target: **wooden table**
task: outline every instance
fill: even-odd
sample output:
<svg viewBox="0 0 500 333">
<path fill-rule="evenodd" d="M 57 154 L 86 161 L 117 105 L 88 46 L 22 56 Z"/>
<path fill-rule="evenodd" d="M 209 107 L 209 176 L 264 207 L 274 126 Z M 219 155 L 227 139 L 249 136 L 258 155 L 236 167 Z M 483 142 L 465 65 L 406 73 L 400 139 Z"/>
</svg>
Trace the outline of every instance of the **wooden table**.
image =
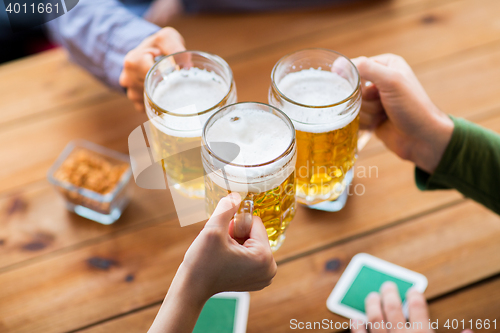
<svg viewBox="0 0 500 333">
<path fill-rule="evenodd" d="M 58 49 L 0 66 L 0 328 L 0 332 L 145 332 L 153 320 L 184 253 L 203 225 L 180 228 L 168 192 L 137 189 L 132 202 L 116 225 L 103 226 L 66 212 L 61 199 L 46 181 L 46 172 L 66 144 L 75 138 L 83 138 L 126 153 L 128 134 L 146 119 L 145 115 L 136 113 L 125 97 L 109 90 L 69 61 L 65 52 Z M 280 268 L 273 284 L 264 290 L 252 294 L 247 332 L 288 332 L 291 318 L 301 321 L 346 320 L 329 312 L 325 306 L 326 299 L 352 256 L 360 252 L 366 252 L 424 274 L 430 280 L 427 292 L 433 320 L 439 319 L 441 332 L 453 331 L 442 327 L 447 319 L 497 319 L 497 332 L 500 325 L 500 217 L 453 191 L 419 192 L 414 184 L 412 164 L 399 159 L 375 139 L 361 152 L 357 168 L 377 167 L 370 177 L 357 174 L 354 183 L 364 185 L 365 194 L 350 197 L 347 205 L 340 213 L 328 213 L 299 208 L 283 246 L 275 255 Z M 216 53 L 226 59 L 233 69 L 240 100 L 266 101 L 272 65 L 284 54 L 304 47 L 323 47 L 337 50 L 351 57 L 389 52 L 402 55 L 411 64 L 435 103 L 446 112 L 463 117 L 500 132 L 500 2 L 495 0 L 393 0 L 389 1 L 371 1 L 329 9 L 281 13 L 199 16 L 179 18 L 174 25 L 185 37 L 188 48 Z"/>
</svg>

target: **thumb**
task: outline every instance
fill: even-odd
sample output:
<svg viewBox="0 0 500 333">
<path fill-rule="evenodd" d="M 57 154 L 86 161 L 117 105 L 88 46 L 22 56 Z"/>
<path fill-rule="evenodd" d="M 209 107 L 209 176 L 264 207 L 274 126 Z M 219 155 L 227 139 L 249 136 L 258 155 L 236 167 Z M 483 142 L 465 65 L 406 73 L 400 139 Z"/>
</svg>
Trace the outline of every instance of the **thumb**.
<svg viewBox="0 0 500 333">
<path fill-rule="evenodd" d="M 139 69 L 141 77 L 144 79 L 151 68 L 155 63 L 155 57 L 160 55 L 162 53 L 159 49 L 151 47 L 152 48 L 147 48 L 145 49 L 143 54 L 139 55 L 143 58 L 138 62 L 139 64 Z"/>
<path fill-rule="evenodd" d="M 266 243 L 269 247 L 269 241 L 267 232 L 265 227 L 260 217 L 256 216 L 253 216 L 253 220 L 252 225 L 249 236 L 250 239 L 253 239 L 260 243 Z"/>
<path fill-rule="evenodd" d="M 221 227 L 227 230 L 229 227 L 229 223 L 232 219 L 237 211 L 240 205 L 241 201 L 241 196 L 237 192 L 233 192 L 228 195 L 220 200 L 215 210 L 210 218 L 206 223 L 205 227 Z"/>
<path fill-rule="evenodd" d="M 361 77 L 366 80 L 370 81 L 376 85 L 380 89 L 387 88 L 390 81 L 387 79 L 395 72 L 388 67 L 376 62 L 373 60 L 366 57 L 359 57 L 351 60 L 357 68 Z"/>
</svg>

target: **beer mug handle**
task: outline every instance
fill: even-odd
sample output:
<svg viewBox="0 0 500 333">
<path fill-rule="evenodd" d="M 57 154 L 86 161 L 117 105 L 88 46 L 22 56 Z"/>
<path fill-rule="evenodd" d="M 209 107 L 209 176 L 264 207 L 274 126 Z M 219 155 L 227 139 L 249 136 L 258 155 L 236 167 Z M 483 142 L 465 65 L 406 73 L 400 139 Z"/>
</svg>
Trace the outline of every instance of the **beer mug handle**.
<svg viewBox="0 0 500 333">
<path fill-rule="evenodd" d="M 372 130 L 359 130 L 358 135 L 357 147 L 358 151 L 361 151 L 366 145 L 370 139 L 372 135 Z"/>
<path fill-rule="evenodd" d="M 358 140 L 357 147 L 358 151 L 361 151 L 366 145 L 370 139 L 373 133 L 372 129 L 366 129 L 364 130 L 359 130 L 358 133 Z M 368 86 L 372 84 L 372 82 L 364 79 L 361 79 L 361 84 L 365 86 Z"/>
<path fill-rule="evenodd" d="M 235 214 L 234 221 L 234 238 L 245 238 L 249 234 L 252 224 L 254 205 L 253 200 L 249 199 L 244 199 L 241 203 L 237 213 Z"/>
</svg>

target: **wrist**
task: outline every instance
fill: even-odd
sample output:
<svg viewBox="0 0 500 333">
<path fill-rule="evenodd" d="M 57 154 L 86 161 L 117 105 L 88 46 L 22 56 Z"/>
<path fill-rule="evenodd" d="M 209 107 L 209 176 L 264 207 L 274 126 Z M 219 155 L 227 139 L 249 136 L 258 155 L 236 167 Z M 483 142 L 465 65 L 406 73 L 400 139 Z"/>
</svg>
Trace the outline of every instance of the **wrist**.
<svg viewBox="0 0 500 333">
<path fill-rule="evenodd" d="M 179 268 L 170 287 L 169 292 L 173 289 L 177 295 L 182 295 L 183 301 L 189 303 L 189 305 L 197 308 L 200 307 L 202 308 L 205 303 L 213 294 L 209 290 L 205 284 L 205 281 L 202 276 L 197 276 L 191 272 L 183 262 L 179 267 Z"/>
<path fill-rule="evenodd" d="M 416 147 L 412 159 L 416 166 L 430 174 L 434 173 L 441 160 L 444 153 L 451 139 L 454 128 L 454 124 L 451 118 L 447 115 L 438 110 L 439 111 L 433 114 L 434 119 L 430 122 L 428 127 L 421 138 L 421 142 Z"/>
<path fill-rule="evenodd" d="M 205 303 L 210 296 L 197 286 L 190 277 L 187 271 L 180 266 L 172 282 L 162 305 L 148 333 L 164 333 L 191 332 L 193 329 Z"/>
</svg>

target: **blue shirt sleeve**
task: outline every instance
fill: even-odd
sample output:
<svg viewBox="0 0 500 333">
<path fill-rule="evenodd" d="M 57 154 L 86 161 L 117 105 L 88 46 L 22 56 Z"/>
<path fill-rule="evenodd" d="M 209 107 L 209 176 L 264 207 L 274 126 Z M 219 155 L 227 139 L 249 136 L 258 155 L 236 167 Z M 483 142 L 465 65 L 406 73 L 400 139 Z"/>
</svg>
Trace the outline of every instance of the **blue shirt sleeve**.
<svg viewBox="0 0 500 333">
<path fill-rule="evenodd" d="M 131 12 L 121 3 L 116 0 L 81 0 L 74 8 L 65 14 L 47 23 L 47 27 L 53 40 L 67 49 L 72 59 L 108 85 L 116 89 L 123 89 L 119 84 L 119 77 L 122 70 L 125 55 L 139 44 L 146 37 L 158 31 L 160 27 L 150 23 Z"/>
</svg>

